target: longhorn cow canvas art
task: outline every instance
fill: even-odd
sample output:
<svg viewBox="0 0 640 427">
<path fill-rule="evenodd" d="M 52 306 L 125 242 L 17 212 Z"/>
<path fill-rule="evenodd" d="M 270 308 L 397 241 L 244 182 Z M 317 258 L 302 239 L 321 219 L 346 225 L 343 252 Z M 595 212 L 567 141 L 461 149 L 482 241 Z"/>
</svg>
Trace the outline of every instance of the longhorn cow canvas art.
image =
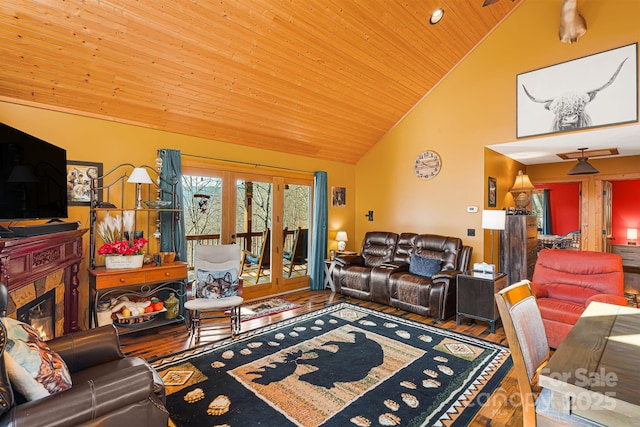
<svg viewBox="0 0 640 427">
<path fill-rule="evenodd" d="M 637 43 L 581 58 L 517 75 L 517 138 L 632 122 L 638 120 L 637 81 Z"/>
</svg>

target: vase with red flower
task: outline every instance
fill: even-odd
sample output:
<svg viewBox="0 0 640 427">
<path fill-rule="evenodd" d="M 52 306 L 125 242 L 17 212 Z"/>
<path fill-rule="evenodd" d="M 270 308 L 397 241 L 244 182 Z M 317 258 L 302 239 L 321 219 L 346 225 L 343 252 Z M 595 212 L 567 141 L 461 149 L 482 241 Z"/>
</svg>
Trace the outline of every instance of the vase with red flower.
<svg viewBox="0 0 640 427">
<path fill-rule="evenodd" d="M 133 231 L 133 225 L 135 221 L 133 212 L 126 210 L 121 218 L 119 214 L 112 218 L 108 213 L 104 219 L 98 226 L 98 233 L 102 238 L 104 243 L 98 250 L 98 254 L 105 256 L 105 267 L 108 269 L 125 269 L 138 268 L 142 267 L 144 259 L 143 249 L 148 240 L 141 236 L 139 238 Z M 130 238 L 135 235 L 137 238 Z"/>
<path fill-rule="evenodd" d="M 144 255 L 141 250 L 148 241 L 144 238 L 139 238 L 132 241 L 120 240 L 104 244 L 99 248 L 98 253 L 105 256 L 105 267 L 108 269 L 125 269 L 138 268 L 142 267 L 144 259 Z"/>
</svg>

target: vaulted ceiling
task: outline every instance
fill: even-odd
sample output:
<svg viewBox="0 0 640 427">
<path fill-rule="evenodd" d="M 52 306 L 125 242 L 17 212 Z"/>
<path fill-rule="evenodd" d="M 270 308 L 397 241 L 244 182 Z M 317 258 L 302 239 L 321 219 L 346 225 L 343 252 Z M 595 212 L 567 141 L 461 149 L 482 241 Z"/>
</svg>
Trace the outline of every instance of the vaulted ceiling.
<svg viewBox="0 0 640 427">
<path fill-rule="evenodd" d="M 143 1 L 123 0 L 18 0 L 0 3 L 0 100 L 41 107 L 231 143 L 350 163 L 355 163 L 495 27 L 520 1 L 500 0 L 483 8 L 483 0 L 174 0 Z M 430 14 L 439 7 L 445 8 L 444 18 L 437 26 L 429 23 Z"/>
</svg>

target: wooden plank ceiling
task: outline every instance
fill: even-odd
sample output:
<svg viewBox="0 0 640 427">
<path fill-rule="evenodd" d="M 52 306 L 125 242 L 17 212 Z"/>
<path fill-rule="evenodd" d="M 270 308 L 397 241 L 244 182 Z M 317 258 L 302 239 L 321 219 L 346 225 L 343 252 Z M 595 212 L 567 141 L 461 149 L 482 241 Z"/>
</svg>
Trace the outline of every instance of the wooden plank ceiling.
<svg viewBox="0 0 640 427">
<path fill-rule="evenodd" d="M 1 55 L 0 100 L 68 112 L 221 141 L 354 164 L 461 59 L 519 3 L 505 0 L 482 7 L 483 0 L 131 0 L 12 0 L 0 2 L 0 49 Z M 437 25 L 429 25 L 429 16 L 438 6 L 445 9 L 444 19 Z"/>
</svg>

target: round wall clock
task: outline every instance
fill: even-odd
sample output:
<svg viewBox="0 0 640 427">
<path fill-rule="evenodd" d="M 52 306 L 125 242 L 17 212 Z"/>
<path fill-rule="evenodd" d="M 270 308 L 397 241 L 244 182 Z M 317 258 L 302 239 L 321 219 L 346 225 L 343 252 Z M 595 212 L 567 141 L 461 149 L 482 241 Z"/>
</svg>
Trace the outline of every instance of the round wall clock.
<svg viewBox="0 0 640 427">
<path fill-rule="evenodd" d="M 414 163 L 414 171 L 417 177 L 427 180 L 434 178 L 440 171 L 441 167 L 441 161 L 440 157 L 436 152 L 432 151 L 424 151 L 418 155 Z"/>
</svg>

